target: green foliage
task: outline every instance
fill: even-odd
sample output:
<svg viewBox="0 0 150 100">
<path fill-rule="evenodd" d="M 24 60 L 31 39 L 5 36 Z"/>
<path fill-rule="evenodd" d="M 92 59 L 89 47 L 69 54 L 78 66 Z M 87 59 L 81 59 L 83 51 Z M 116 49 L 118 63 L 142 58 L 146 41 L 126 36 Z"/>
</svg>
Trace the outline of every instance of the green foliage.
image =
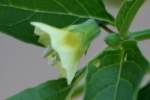
<svg viewBox="0 0 150 100">
<path fill-rule="evenodd" d="M 86 19 L 89 18 L 91 18 L 108 22 L 109 23 L 113 23 L 113 19 L 111 15 L 107 13 L 103 4 L 101 0 L 53 0 L 5 0 L 0 0 L 0 31 L 12 36 L 20 40 L 22 40 L 26 42 L 35 44 L 39 44 L 37 40 L 38 37 L 33 34 L 33 27 L 31 27 L 30 22 L 33 21 L 46 23 L 57 27 L 65 27 L 72 24 L 79 22 L 81 22 Z"/>
<path fill-rule="evenodd" d="M 138 41 L 147 40 L 145 39 L 150 39 L 150 29 L 146 29 L 146 30 L 139 31 L 137 32 L 133 32 L 129 33 L 129 37 Z"/>
<path fill-rule="evenodd" d="M 138 100 L 150 100 L 150 82 L 148 85 L 141 89 L 139 93 Z"/>
<path fill-rule="evenodd" d="M 149 66 L 149 62 L 145 59 L 139 50 L 135 41 L 125 41 L 124 43 L 123 41 L 121 48 L 114 49 L 112 48 L 107 48 L 96 58 L 96 62 L 94 61 L 88 64 L 88 69 L 87 82 L 85 99 L 83 100 L 134 100 L 137 98 L 137 94 L 139 89 L 139 85 L 145 73 Z M 99 63 L 99 65 L 96 64 Z"/>
<path fill-rule="evenodd" d="M 118 29 L 118 30 L 122 36 L 127 36 L 128 32 L 128 30 L 134 18 L 140 7 L 141 7 L 145 0 L 123 0 L 123 2 L 119 12 L 116 19 L 116 25 Z"/>
<path fill-rule="evenodd" d="M 61 79 L 57 80 L 52 80 L 41 84 L 33 88 L 31 88 L 24 90 L 24 91 L 17 94 L 16 95 L 9 98 L 6 100 L 65 100 L 65 99 L 71 88 L 70 86 L 67 86 L 67 83 L 65 79 Z"/>
<path fill-rule="evenodd" d="M 69 79 L 68 85 L 66 79 L 51 80 L 45 83 L 39 85 L 35 87 L 27 89 L 7 99 L 8 100 L 72 100 L 72 98 L 81 94 L 84 93 L 84 100 L 150 100 L 150 85 L 143 87 L 145 88 L 140 89 L 140 85 L 143 79 L 145 74 L 150 68 L 149 62 L 143 55 L 138 46 L 138 42 L 142 40 L 150 39 L 150 29 L 136 32 L 130 32 L 129 29 L 131 24 L 140 8 L 145 0 L 123 0 L 123 1 L 114 23 L 113 15 L 112 17 L 105 8 L 105 6 L 102 0 L 0 0 L 0 31 L 13 37 L 24 42 L 47 47 L 46 52 L 44 56 L 52 60 L 54 64 L 58 65 L 59 70 Z M 105 39 L 107 46 L 101 53 L 87 63 L 84 68 L 76 72 L 76 67 L 79 62 L 82 55 L 87 53 L 87 50 L 91 43 L 91 41 L 97 37 L 99 32 L 99 27 L 105 29 L 109 34 Z M 118 32 L 114 32 L 105 25 L 112 25 L 113 28 L 117 29 Z M 35 27 L 35 32 L 34 27 L 30 25 L 31 22 Z M 87 81 L 82 81 L 85 77 Z M 106 2 L 112 2 L 111 0 Z"/>
</svg>

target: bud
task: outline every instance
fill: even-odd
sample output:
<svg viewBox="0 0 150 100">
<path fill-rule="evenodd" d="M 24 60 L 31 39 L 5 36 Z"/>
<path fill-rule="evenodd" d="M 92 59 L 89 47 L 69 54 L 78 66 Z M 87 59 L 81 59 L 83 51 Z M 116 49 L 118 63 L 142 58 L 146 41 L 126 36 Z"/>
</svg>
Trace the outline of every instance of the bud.
<svg viewBox="0 0 150 100">
<path fill-rule="evenodd" d="M 116 47 L 120 45 L 121 41 L 121 39 L 119 35 L 115 33 L 112 33 L 108 35 L 105 39 L 106 44 L 110 45 L 108 46 Z"/>
</svg>

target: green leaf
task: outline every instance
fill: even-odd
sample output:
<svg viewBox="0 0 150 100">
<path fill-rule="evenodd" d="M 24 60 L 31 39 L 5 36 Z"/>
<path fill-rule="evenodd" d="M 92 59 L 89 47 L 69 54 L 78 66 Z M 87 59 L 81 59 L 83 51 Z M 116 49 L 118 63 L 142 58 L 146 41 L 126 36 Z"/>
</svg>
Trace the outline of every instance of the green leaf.
<svg viewBox="0 0 150 100">
<path fill-rule="evenodd" d="M 135 100 L 137 97 L 137 93 L 139 89 L 139 85 L 143 77 L 149 66 L 149 64 L 148 62 L 143 56 L 139 50 L 135 41 L 127 41 L 123 43 L 121 48 L 106 48 L 102 54 L 101 54 L 87 66 L 88 68 L 87 82 L 86 87 L 86 91 L 84 100 Z"/>
<path fill-rule="evenodd" d="M 67 83 L 66 80 L 62 79 L 58 79 L 60 80 L 52 80 L 41 84 L 33 88 L 31 88 L 24 90 L 24 91 L 17 94 L 16 95 L 9 98 L 6 100 L 65 100 L 65 99 L 67 96 L 71 88 L 68 85 L 67 87 Z"/>
<path fill-rule="evenodd" d="M 131 32 L 129 35 L 130 38 L 140 41 L 148 39 L 150 39 L 150 29 L 146 29 L 146 30 L 135 32 Z"/>
<path fill-rule="evenodd" d="M 0 0 L 0 31 L 12 36 L 23 41 L 30 43 L 38 44 L 37 39 L 38 37 L 33 34 L 33 27 L 28 23 L 32 22 L 30 21 L 41 22 L 52 25 L 52 26 L 61 27 L 65 27 L 69 25 L 71 25 L 78 22 L 81 22 L 89 18 L 95 19 L 108 22 L 109 23 L 113 23 L 113 19 L 111 15 L 107 13 L 107 12 L 102 1 L 102 0 L 54 0 L 25 0 L 27 1 L 21 0 Z"/>
<path fill-rule="evenodd" d="M 71 85 L 67 85 L 67 81 L 65 79 L 51 80 L 41 84 L 35 87 L 26 89 L 23 91 L 5 100 L 71 100 L 72 97 L 75 91 L 77 93 L 76 89 L 80 80 L 84 77 L 86 72 L 86 68 L 85 67 L 83 68 L 77 72 L 75 77 Z"/>
<path fill-rule="evenodd" d="M 150 100 L 150 82 L 148 85 L 141 89 L 138 95 L 138 100 Z"/>
<path fill-rule="evenodd" d="M 146 0 L 124 0 L 119 12 L 116 19 L 116 25 L 118 29 L 118 30 L 123 37 L 126 37 L 128 32 L 128 28 L 129 29 L 132 22 L 135 16 L 140 8 L 144 2 Z"/>
</svg>

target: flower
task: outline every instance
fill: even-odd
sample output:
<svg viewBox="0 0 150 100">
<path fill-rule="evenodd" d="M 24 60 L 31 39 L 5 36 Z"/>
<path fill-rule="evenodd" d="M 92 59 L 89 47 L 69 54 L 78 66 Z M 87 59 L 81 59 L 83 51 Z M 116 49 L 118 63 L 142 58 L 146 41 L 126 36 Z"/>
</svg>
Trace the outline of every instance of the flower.
<svg viewBox="0 0 150 100">
<path fill-rule="evenodd" d="M 80 59 L 86 52 L 91 42 L 100 32 L 99 28 L 94 20 L 90 19 L 83 23 L 75 25 L 72 25 L 65 28 L 60 29 L 40 22 L 31 22 L 32 25 L 35 26 L 35 34 L 39 36 L 38 42 L 42 44 L 47 48 L 45 53 L 44 54 L 44 55 L 46 58 L 54 63 L 54 65 L 58 67 L 60 71 L 62 77 L 66 77 L 67 79 L 68 84 L 71 84 L 77 70 L 77 67 L 80 61 Z"/>
</svg>

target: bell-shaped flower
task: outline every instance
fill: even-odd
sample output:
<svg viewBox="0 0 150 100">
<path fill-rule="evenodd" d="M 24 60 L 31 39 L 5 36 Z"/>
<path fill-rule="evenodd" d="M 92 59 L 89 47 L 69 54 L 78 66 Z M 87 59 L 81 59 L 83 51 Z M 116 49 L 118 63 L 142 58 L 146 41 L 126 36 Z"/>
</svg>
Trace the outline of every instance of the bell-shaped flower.
<svg viewBox="0 0 150 100">
<path fill-rule="evenodd" d="M 35 26 L 35 34 L 39 36 L 39 40 L 37 40 L 47 48 L 44 56 L 54 63 L 54 65 L 58 67 L 62 76 L 67 78 L 67 79 L 68 84 L 71 84 L 77 70 L 77 67 L 80 61 L 80 59 L 86 52 L 91 42 L 100 32 L 99 28 L 94 20 L 90 19 L 92 20 L 88 20 L 85 22 L 80 24 L 68 26 L 69 27 L 58 29 L 60 28 L 53 27 L 49 25 L 39 22 L 31 22 L 32 25 Z"/>
</svg>

